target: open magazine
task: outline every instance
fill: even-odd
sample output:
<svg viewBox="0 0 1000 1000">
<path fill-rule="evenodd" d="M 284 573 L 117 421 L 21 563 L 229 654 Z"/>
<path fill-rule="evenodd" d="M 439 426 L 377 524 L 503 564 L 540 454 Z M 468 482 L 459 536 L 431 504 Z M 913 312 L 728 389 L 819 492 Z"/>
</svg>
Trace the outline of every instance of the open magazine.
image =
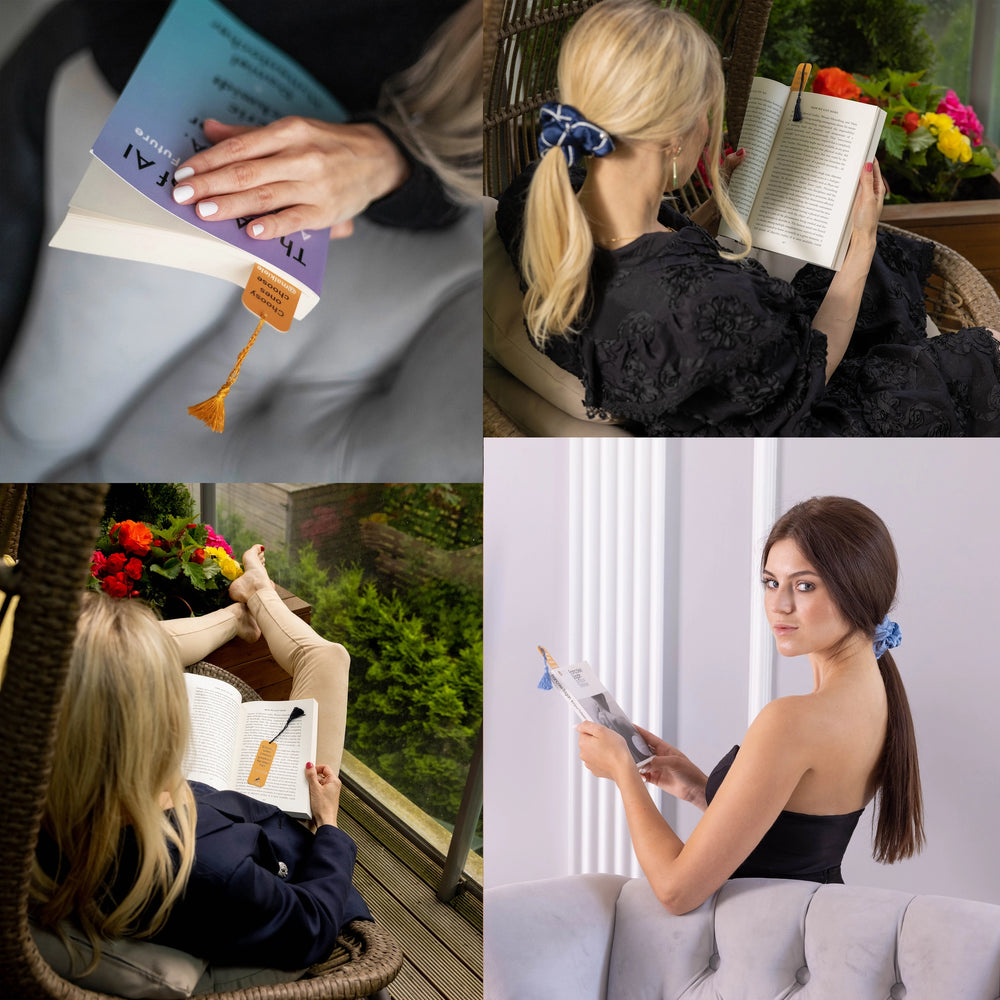
<svg viewBox="0 0 1000 1000">
<path fill-rule="evenodd" d="M 582 720 L 595 722 L 619 733 L 625 740 L 638 768 L 646 764 L 655 757 L 652 750 L 593 670 L 586 661 L 564 668 L 559 666 L 545 648 L 538 646 L 546 666 L 546 675 L 552 686 L 561 692 Z"/>
</svg>

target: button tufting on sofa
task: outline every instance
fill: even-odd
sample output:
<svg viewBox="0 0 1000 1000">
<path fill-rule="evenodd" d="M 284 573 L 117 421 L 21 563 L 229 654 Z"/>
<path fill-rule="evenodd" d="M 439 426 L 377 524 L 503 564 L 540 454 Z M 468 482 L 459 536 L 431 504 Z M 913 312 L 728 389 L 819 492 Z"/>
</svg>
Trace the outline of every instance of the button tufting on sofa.
<svg viewBox="0 0 1000 1000">
<path fill-rule="evenodd" d="M 1000 906 L 983 902 L 865 887 L 760 879 L 732 879 L 702 905 L 681 917 L 665 911 L 645 880 L 607 875 L 583 875 L 491 888 L 487 892 L 488 929 L 485 942 L 486 994 L 491 1000 L 723 1000 L 801 995 L 820 1000 L 903 1000 L 909 991 L 934 1000 L 997 1000 L 1000 971 Z"/>
</svg>

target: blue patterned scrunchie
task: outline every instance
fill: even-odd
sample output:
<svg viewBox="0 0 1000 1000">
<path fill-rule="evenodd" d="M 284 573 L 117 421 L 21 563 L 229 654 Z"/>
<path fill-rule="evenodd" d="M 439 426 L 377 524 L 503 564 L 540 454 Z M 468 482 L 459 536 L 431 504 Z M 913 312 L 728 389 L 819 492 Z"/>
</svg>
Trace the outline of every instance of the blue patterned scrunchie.
<svg viewBox="0 0 1000 1000">
<path fill-rule="evenodd" d="M 887 614 L 883 620 L 876 628 L 874 635 L 873 649 L 876 659 L 880 658 L 887 650 L 898 647 L 901 642 L 901 631 L 899 626 L 896 622 L 891 620 Z"/>
<path fill-rule="evenodd" d="M 559 147 L 567 161 L 567 165 L 571 167 L 584 155 L 604 156 L 614 150 L 614 144 L 607 132 L 585 119 L 578 110 L 567 104 L 548 102 L 541 106 L 540 113 L 541 132 L 538 139 L 538 151 L 542 156 L 551 148 Z"/>
</svg>

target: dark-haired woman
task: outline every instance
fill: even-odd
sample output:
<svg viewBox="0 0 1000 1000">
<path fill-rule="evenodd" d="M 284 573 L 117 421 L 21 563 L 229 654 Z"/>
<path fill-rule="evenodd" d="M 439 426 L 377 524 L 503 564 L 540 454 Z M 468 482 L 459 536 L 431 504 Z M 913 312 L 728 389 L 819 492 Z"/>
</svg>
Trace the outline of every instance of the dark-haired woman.
<svg viewBox="0 0 1000 1000">
<path fill-rule="evenodd" d="M 873 856 L 886 864 L 913 855 L 923 844 L 922 806 L 915 738 L 905 691 L 889 649 L 899 644 L 899 628 L 887 617 L 896 592 L 897 557 L 883 521 L 861 503 L 840 497 L 823 497 L 796 505 L 778 520 L 767 538 L 762 563 L 765 609 L 779 652 L 785 656 L 809 655 L 814 684 L 811 694 L 777 699 L 763 708 L 743 738 L 708 777 L 671 745 L 643 730 L 656 756 L 640 775 L 621 736 L 592 722 L 579 725 L 581 759 L 594 774 L 615 780 L 621 794 L 636 855 L 656 896 L 670 912 L 683 913 L 699 906 L 730 877 L 775 877 L 841 883 L 840 862 L 864 807 L 877 796 L 879 809 Z M 682 842 L 663 818 L 644 788 L 644 780 L 704 809 L 704 815 L 686 842 Z"/>
</svg>

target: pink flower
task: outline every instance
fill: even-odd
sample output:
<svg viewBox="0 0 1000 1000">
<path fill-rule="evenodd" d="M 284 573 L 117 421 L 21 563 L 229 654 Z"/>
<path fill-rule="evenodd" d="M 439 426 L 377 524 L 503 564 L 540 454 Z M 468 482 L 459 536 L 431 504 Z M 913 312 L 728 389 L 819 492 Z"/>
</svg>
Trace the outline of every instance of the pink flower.
<svg viewBox="0 0 1000 1000">
<path fill-rule="evenodd" d="M 92 555 L 91 574 L 94 578 L 98 577 L 106 562 L 106 557 L 102 552 L 95 550 Z"/>
<path fill-rule="evenodd" d="M 232 556 L 232 548 L 221 535 L 217 534 L 211 525 L 204 524 L 207 534 L 207 547 L 217 547 L 222 549 L 230 556 Z"/>
<path fill-rule="evenodd" d="M 981 145 L 983 137 L 983 128 L 971 105 L 963 105 L 959 102 L 956 92 L 948 89 L 944 98 L 939 104 L 936 110 L 938 114 L 948 114 L 953 120 L 961 133 L 969 137 L 975 145 Z"/>
</svg>

